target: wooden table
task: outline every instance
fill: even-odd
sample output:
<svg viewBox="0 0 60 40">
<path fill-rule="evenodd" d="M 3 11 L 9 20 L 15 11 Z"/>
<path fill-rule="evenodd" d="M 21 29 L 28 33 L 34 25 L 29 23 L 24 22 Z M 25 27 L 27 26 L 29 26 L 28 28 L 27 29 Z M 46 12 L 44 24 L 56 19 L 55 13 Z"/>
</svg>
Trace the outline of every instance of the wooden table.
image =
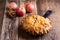
<svg viewBox="0 0 60 40">
<path fill-rule="evenodd" d="M 60 0 L 38 0 L 36 1 L 37 6 L 36 7 L 38 8 L 36 9 L 38 14 L 42 16 L 47 10 L 52 10 L 54 12 L 48 17 L 52 21 L 52 26 L 53 26 L 53 28 L 52 31 L 49 32 L 48 34 L 42 36 L 39 36 L 39 37 L 33 37 L 31 35 L 29 35 L 24 32 L 23 32 L 21 30 L 18 30 L 18 21 L 17 20 L 18 20 L 18 18 L 16 18 L 12 20 L 13 22 L 12 22 L 13 25 L 15 25 L 15 26 L 10 27 L 12 28 L 12 30 L 10 29 L 10 31 L 8 32 L 8 27 L 9 25 L 8 24 L 9 24 L 9 21 L 11 21 L 11 19 L 7 19 L 5 14 L 5 5 L 6 5 L 6 0 L 0 0 L 0 40 L 8 40 L 9 39 L 9 40 L 18 40 L 19 39 L 19 40 L 60 40 Z M 18 3 L 18 5 L 20 5 L 20 0 L 12 0 Z M 11 34 L 9 38 L 9 34 Z M 9 3 L 11 0 L 9 0 Z M 17 25 L 14 24 L 17 23 Z M 6 23 L 8 23 L 6 24 Z M 17 26 L 15 27 L 15 26 Z M 21 32 L 19 33 L 19 32 Z M 8 1 L 8 0 L 7 0 Z"/>
</svg>

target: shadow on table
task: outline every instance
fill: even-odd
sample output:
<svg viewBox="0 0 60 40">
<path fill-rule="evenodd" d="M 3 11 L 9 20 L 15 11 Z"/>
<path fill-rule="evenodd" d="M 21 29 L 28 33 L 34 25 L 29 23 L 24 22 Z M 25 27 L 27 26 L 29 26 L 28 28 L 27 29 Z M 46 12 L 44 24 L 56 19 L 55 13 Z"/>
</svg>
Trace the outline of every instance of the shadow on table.
<svg viewBox="0 0 60 40">
<path fill-rule="evenodd" d="M 22 30 L 19 26 L 18 31 L 18 37 L 21 38 L 28 40 L 36 39 L 36 40 L 41 38 L 42 35 L 39 35 L 35 36 L 28 33 L 24 30 Z"/>
</svg>

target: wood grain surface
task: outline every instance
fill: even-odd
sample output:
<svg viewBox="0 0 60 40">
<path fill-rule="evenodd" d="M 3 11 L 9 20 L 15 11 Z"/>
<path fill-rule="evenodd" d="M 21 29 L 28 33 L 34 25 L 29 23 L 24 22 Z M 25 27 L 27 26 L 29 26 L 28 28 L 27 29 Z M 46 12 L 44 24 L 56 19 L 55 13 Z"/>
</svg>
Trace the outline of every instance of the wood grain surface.
<svg viewBox="0 0 60 40">
<path fill-rule="evenodd" d="M 3 6 L 2 5 L 2 9 L 0 6 L 1 13 L 0 14 L 0 40 L 60 40 L 60 0 L 32 0 L 29 1 L 32 1 L 32 2 L 35 6 L 36 8 L 34 12 L 34 13 L 38 13 L 39 15 L 43 16 L 46 11 L 48 10 L 52 10 L 53 12 L 48 18 L 51 20 L 53 28 L 48 34 L 43 35 L 35 37 L 35 36 L 30 35 L 24 31 L 18 28 L 19 20 L 22 18 L 20 17 L 21 18 L 17 17 L 13 19 L 8 18 L 6 15 L 6 8 L 5 11 L 4 11 L 4 7 L 5 9 L 6 7 L 9 2 L 14 1 L 19 5 L 17 6 L 21 6 L 22 3 L 26 3 L 26 1 L 28 1 L 30 0 L 8 0 L 4 1 L 5 0 L 1 1 L 0 2 Z M 4 13 L 4 17 L 3 14 L 3 12 Z M 5 5 L 5 3 L 6 3 L 6 4 Z M 37 10 L 37 11 L 36 12 L 36 10 Z M 2 20 L 3 20 L 3 21 L 2 22 Z M 2 29 L 1 30 L 1 28 L 2 28 Z"/>
<path fill-rule="evenodd" d="M 6 0 L 5 10 L 4 13 L 3 22 L 1 34 L 1 39 L 0 40 L 18 40 L 18 18 L 11 19 L 7 17 L 9 16 L 6 15 L 6 8 L 9 2 L 10 3 L 12 0 L 8 0 L 10 1 Z M 15 1 L 17 4 L 17 1 L 15 0 L 12 1 Z"/>
</svg>

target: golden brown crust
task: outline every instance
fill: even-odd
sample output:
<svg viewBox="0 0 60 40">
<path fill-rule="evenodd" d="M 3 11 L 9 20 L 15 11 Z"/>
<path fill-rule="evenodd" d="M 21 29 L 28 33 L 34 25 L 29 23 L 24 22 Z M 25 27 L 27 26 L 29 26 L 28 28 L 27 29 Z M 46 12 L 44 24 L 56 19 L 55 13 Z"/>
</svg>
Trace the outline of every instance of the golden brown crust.
<svg viewBox="0 0 60 40">
<path fill-rule="evenodd" d="M 21 25 L 23 29 L 30 33 L 34 35 L 36 34 L 40 34 L 39 35 L 47 33 L 50 29 L 52 27 L 49 19 L 47 18 L 41 17 L 43 16 L 35 15 L 28 15 L 30 16 L 26 16 L 22 21 L 20 25 Z"/>
</svg>

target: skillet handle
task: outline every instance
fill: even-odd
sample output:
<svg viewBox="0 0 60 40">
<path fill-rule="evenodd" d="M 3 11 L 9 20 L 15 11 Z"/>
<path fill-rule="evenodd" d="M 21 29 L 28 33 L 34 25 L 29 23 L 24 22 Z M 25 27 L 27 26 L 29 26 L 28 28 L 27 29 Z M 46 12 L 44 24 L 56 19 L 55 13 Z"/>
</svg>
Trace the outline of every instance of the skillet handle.
<svg viewBox="0 0 60 40">
<path fill-rule="evenodd" d="M 47 18 L 48 16 L 52 14 L 52 10 L 47 10 L 45 14 L 44 13 L 43 17 Z"/>
</svg>

